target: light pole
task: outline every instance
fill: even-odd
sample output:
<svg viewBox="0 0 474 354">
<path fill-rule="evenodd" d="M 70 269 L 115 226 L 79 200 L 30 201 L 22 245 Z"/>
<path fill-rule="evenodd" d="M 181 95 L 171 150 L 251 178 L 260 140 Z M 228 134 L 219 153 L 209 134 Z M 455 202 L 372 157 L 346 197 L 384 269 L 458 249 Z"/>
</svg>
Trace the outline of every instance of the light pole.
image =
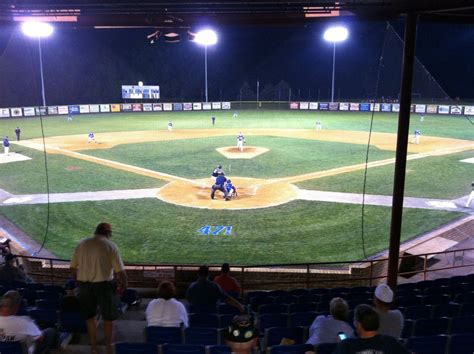
<svg viewBox="0 0 474 354">
<path fill-rule="evenodd" d="M 329 42 L 333 42 L 333 56 L 332 79 L 331 102 L 334 102 L 334 93 L 335 73 L 335 60 L 336 46 L 336 42 L 341 42 L 347 39 L 348 35 L 348 31 L 345 27 L 339 26 L 331 27 L 324 32 L 324 39 Z"/>
<path fill-rule="evenodd" d="M 40 65 L 40 76 L 41 80 L 42 100 L 43 107 L 46 107 L 45 91 L 44 84 L 43 68 L 42 57 L 41 38 L 45 38 L 50 36 L 53 32 L 53 27 L 48 23 L 43 22 L 27 21 L 22 24 L 22 31 L 26 36 L 39 39 L 38 40 L 39 59 Z"/>
<path fill-rule="evenodd" d="M 199 44 L 204 45 L 205 53 L 205 102 L 208 102 L 208 91 L 207 58 L 207 46 L 209 45 L 213 45 L 217 43 L 217 35 L 213 30 L 207 29 L 205 30 L 200 31 L 196 34 L 195 41 L 195 42 Z"/>
</svg>

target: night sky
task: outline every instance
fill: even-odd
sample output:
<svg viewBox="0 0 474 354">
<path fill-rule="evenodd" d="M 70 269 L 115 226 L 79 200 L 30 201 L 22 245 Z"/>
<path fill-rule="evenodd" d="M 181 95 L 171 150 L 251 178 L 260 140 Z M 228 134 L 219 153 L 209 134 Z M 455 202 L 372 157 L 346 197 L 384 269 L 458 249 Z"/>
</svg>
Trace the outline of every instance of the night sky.
<svg viewBox="0 0 474 354">
<path fill-rule="evenodd" d="M 54 35 L 42 42 L 47 105 L 121 102 L 121 84 L 135 84 L 139 81 L 161 87 L 161 101 L 199 101 L 204 99 L 204 48 L 186 39 L 174 44 L 164 42 L 163 37 L 153 45 L 145 37 L 154 30 L 118 29 L 114 30 L 72 29 L 56 29 Z M 256 100 L 256 81 L 260 81 L 260 100 L 288 100 L 290 91 L 292 100 L 328 100 L 330 96 L 332 61 L 332 44 L 325 42 L 322 37 L 330 22 L 322 22 L 303 27 L 213 28 L 218 32 L 219 42 L 208 49 L 209 89 L 209 100 Z M 353 19 L 344 23 L 350 30 L 349 40 L 336 46 L 336 99 L 371 99 L 375 96 L 394 99 L 398 95 L 401 65 L 402 44 L 391 30 L 387 31 L 385 22 L 363 22 Z M 453 99 L 469 100 L 474 98 L 474 25 L 433 23 L 420 22 L 418 26 L 417 56 L 421 63 L 415 66 L 414 98 L 422 101 L 443 100 L 448 96 Z M 39 105 L 40 97 L 38 46 L 35 40 L 26 38 L 17 29 L 6 43 L 5 28 L 0 30 L 0 107 Z M 390 23 L 403 38 L 403 21 Z M 380 79 L 378 89 L 376 85 L 378 74 Z M 382 50 L 383 58 L 379 67 Z"/>
</svg>

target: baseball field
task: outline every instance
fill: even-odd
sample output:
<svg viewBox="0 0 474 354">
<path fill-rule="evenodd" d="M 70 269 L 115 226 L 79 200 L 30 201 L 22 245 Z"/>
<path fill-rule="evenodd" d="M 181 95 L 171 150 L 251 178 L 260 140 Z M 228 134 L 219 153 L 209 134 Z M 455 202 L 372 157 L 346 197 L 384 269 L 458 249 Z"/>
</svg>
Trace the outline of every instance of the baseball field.
<svg viewBox="0 0 474 354">
<path fill-rule="evenodd" d="M 363 259 L 362 243 L 367 254 L 372 255 L 387 248 L 391 211 L 389 197 L 392 193 L 397 124 L 396 114 L 379 113 L 375 115 L 368 153 L 366 188 L 368 196 L 363 216 L 360 201 L 363 190 L 371 113 L 332 112 L 265 111 L 241 111 L 235 119 L 232 111 L 200 112 L 93 114 L 76 115 L 70 123 L 64 116 L 43 118 L 44 141 L 39 118 L 0 119 L 0 134 L 13 137 L 16 126 L 21 127 L 21 140 L 12 144 L 10 151 L 30 159 L 23 161 L 6 160 L 0 163 L 0 187 L 4 192 L 0 204 L 0 212 L 38 242 L 43 242 L 47 225 L 45 248 L 61 258 L 69 258 L 78 241 L 91 233 L 98 221 L 110 221 L 114 227 L 113 239 L 119 246 L 125 260 L 131 262 L 196 263 L 271 264 Z M 409 144 L 405 195 L 414 199 L 404 210 L 402 240 L 408 240 L 466 214 L 470 210 L 462 210 L 460 200 L 470 193 L 474 172 L 474 148 L 472 124 L 463 117 L 427 115 L 421 123 L 418 115 L 413 115 L 410 130 L 420 129 L 422 133 L 420 144 Z M 237 188 L 238 196 L 230 201 L 210 198 L 211 172 L 219 163 Z M 236 137 L 241 131 L 247 140 L 243 152 L 236 150 Z M 95 132 L 95 142 L 88 142 L 88 132 Z M 322 130 L 315 130 L 316 119 L 322 122 Z M 173 121 L 173 131 L 167 131 L 167 121 Z M 216 125 L 211 124 L 211 115 L 216 115 Z M 49 203 L 45 195 L 49 187 Z"/>
</svg>

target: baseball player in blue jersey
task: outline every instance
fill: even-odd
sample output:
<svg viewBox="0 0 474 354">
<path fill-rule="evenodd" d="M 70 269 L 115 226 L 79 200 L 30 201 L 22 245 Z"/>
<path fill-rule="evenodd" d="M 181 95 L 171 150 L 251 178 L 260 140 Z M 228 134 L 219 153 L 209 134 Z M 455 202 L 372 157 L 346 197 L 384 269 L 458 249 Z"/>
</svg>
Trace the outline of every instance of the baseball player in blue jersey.
<svg viewBox="0 0 474 354">
<path fill-rule="evenodd" d="M 419 129 L 416 129 L 414 132 L 414 136 L 412 140 L 412 143 L 419 144 L 419 140 L 421 135 L 421 133 Z"/>
<path fill-rule="evenodd" d="M 237 147 L 242 153 L 243 151 L 243 145 L 245 142 L 245 138 L 244 136 L 240 131 L 239 134 L 237 137 Z"/>
<path fill-rule="evenodd" d="M 230 200 L 230 198 L 228 195 L 227 189 L 225 188 L 225 184 L 227 180 L 227 178 L 222 174 L 223 175 L 218 175 L 214 184 L 212 187 L 211 195 L 211 199 L 214 199 L 215 193 L 218 190 L 224 193 L 224 197 L 226 201 Z"/>
<path fill-rule="evenodd" d="M 232 183 L 230 179 L 227 179 L 226 184 L 225 182 L 225 187 L 227 191 L 228 195 L 229 198 L 238 196 L 236 188 Z"/>
<path fill-rule="evenodd" d="M 93 141 L 95 143 L 96 143 L 95 138 L 95 136 L 93 132 L 90 132 L 88 135 L 88 143 L 91 143 Z"/>
</svg>

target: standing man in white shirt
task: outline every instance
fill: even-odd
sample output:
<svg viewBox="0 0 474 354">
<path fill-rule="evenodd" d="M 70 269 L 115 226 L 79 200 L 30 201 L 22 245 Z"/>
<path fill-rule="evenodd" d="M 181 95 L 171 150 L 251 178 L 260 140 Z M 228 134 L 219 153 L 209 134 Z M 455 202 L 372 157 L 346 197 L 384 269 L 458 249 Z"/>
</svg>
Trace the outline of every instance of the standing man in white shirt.
<svg viewBox="0 0 474 354">
<path fill-rule="evenodd" d="M 117 285 L 114 281 L 114 271 L 117 275 L 119 292 L 123 292 L 127 287 L 127 279 L 124 266 L 117 245 L 110 240 L 112 233 L 112 226 L 108 223 L 99 223 L 95 229 L 94 236 L 81 241 L 74 251 L 70 267 L 79 289 L 78 296 L 82 312 L 85 318 L 91 346 L 91 354 L 97 354 L 97 327 L 96 314 L 99 307 L 104 323 L 104 330 L 106 350 L 107 354 L 113 354 L 112 338 L 113 330 L 113 321 L 117 319 L 119 315 L 118 306 Z"/>
</svg>

